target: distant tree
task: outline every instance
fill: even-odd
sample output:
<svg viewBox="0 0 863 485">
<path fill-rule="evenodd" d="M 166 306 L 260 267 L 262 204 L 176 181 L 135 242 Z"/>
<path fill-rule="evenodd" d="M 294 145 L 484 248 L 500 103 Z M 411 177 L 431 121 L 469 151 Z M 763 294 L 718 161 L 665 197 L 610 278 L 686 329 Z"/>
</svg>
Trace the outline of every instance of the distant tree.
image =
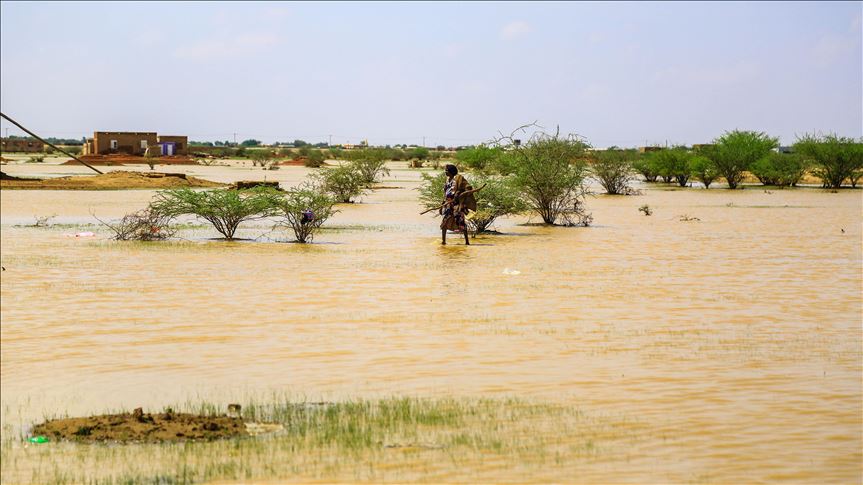
<svg viewBox="0 0 863 485">
<path fill-rule="evenodd" d="M 491 168 L 495 161 L 501 154 L 503 150 L 498 147 L 492 147 L 484 145 L 476 146 L 456 152 L 456 159 L 459 165 L 468 169 L 482 171 Z"/>
<path fill-rule="evenodd" d="M 257 146 L 261 145 L 261 141 L 253 139 L 248 139 L 243 141 L 242 141 L 240 145 L 244 147 L 257 147 Z"/>
<path fill-rule="evenodd" d="M 705 156 L 701 155 L 696 155 L 689 160 L 689 165 L 691 176 L 704 185 L 706 190 L 720 175 L 718 170 L 712 160 Z"/>
<path fill-rule="evenodd" d="M 787 186 L 796 186 L 798 182 L 802 179 L 807 169 L 806 163 L 803 157 L 795 153 L 786 153 L 770 152 L 763 158 L 757 161 L 752 164 L 749 171 L 764 185 Z"/>
<path fill-rule="evenodd" d="M 664 180 L 669 181 L 674 178 L 680 187 L 684 187 L 687 183 L 691 173 L 689 165 L 689 160 L 691 157 L 686 147 L 677 146 L 672 148 L 652 152 L 650 157 L 653 164 L 653 168 Z"/>
<path fill-rule="evenodd" d="M 632 168 L 637 172 L 643 176 L 645 182 L 656 182 L 659 175 L 655 170 L 655 166 L 652 160 L 642 154 L 638 154 L 637 158 L 632 161 Z"/>
<path fill-rule="evenodd" d="M 430 152 L 428 148 L 422 147 L 416 147 L 410 151 L 408 156 L 415 159 L 422 160 L 428 160 Z"/>
<path fill-rule="evenodd" d="M 714 140 L 713 146 L 703 151 L 713 161 L 718 171 L 726 180 L 730 189 L 735 189 L 741 182 L 746 171 L 758 160 L 762 159 L 772 150 L 778 146 L 778 138 L 769 137 L 766 133 L 760 132 L 735 130 L 726 133 Z"/>
<path fill-rule="evenodd" d="M 297 148 L 305 147 L 309 145 L 309 143 L 305 141 L 299 139 L 295 139 L 293 142 L 293 146 Z"/>
<path fill-rule="evenodd" d="M 275 161 L 275 153 L 270 150 L 265 149 L 263 150 L 256 150 L 250 151 L 249 157 L 252 161 L 254 166 L 260 165 L 262 168 L 266 168 L 267 166 Z"/>
<path fill-rule="evenodd" d="M 813 174 L 822 179 L 822 184 L 826 187 L 839 188 L 844 180 L 848 179 L 852 186 L 856 186 L 858 180 L 863 174 L 863 138 L 859 141 L 852 138 L 838 136 L 834 134 L 822 135 L 814 135 L 806 134 L 798 139 L 794 146 L 794 151 L 813 162 L 814 166 Z"/>
<path fill-rule="evenodd" d="M 633 156 L 631 152 L 620 150 L 615 150 L 609 149 L 604 151 L 593 152 L 591 155 L 590 171 L 599 182 L 609 195 L 624 194 L 630 191 L 629 185 L 633 178 L 632 160 Z"/>
<path fill-rule="evenodd" d="M 351 203 L 353 199 L 360 196 L 367 190 L 361 173 L 352 164 L 347 164 L 332 168 L 326 168 L 316 172 L 313 176 L 323 189 L 334 196 L 339 202 L 346 203 Z"/>
<path fill-rule="evenodd" d="M 315 168 L 321 167 L 324 163 L 325 157 L 321 150 L 310 150 L 308 155 L 306 159 L 305 166 Z"/>
</svg>

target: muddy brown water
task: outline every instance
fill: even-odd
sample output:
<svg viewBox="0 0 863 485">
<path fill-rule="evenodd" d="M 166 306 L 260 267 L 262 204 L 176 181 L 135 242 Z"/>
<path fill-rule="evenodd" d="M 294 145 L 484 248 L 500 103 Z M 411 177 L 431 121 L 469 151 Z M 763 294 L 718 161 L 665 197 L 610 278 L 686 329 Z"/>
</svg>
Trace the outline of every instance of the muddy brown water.
<svg viewBox="0 0 863 485">
<path fill-rule="evenodd" d="M 385 184 L 402 188 L 373 192 L 356 205 L 344 205 L 312 245 L 272 243 L 287 237 L 258 222 L 244 226 L 241 237 L 263 237 L 260 244 L 209 241 L 217 234 L 204 226 L 185 230 L 185 242 L 148 244 L 112 243 L 101 229 L 74 225 L 92 223 L 91 210 L 101 217 L 118 218 L 145 205 L 153 191 L 2 191 L 2 342 L 0 368 L 4 431 L 53 413 L 79 415 L 205 399 L 225 403 L 247 394 L 287 391 L 314 398 L 393 395 L 518 397 L 574 404 L 592 413 L 626 416 L 638 422 L 643 438 L 627 455 L 584 462 L 582 476 L 604 482 L 636 481 L 859 482 L 861 478 L 861 263 L 861 192 L 815 190 L 670 190 L 649 187 L 641 197 L 595 197 L 587 201 L 596 223 L 590 228 L 551 228 L 526 224 L 527 218 L 504 219 L 498 226 L 504 235 L 477 238 L 475 246 L 438 245 L 437 219 L 418 215 L 417 173 L 397 165 Z M 309 170 L 294 166 L 271 172 L 239 167 L 175 167 L 195 176 L 222 182 L 259 178 L 296 184 Z M 9 175 L 85 173 L 75 166 L 7 165 Z M 54 215 L 59 226 L 47 229 L 16 227 L 32 223 L 34 215 Z M 67 237 L 83 227 L 98 233 L 94 238 Z M 648 203 L 655 213 L 647 218 L 637 210 Z"/>
</svg>

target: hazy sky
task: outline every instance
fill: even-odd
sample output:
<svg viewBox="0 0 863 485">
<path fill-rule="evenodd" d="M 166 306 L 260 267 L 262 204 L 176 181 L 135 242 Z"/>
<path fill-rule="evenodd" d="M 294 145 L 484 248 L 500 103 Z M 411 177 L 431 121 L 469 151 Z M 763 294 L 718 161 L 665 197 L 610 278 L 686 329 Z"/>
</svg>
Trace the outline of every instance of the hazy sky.
<svg viewBox="0 0 863 485">
<path fill-rule="evenodd" d="M 847 136 L 863 136 L 862 2 L 675 3 L 271 3 L 97 3 L 1 2 L 0 101 L 1 110 L 44 136 L 79 137 L 97 130 L 155 131 L 203 140 L 256 138 L 268 142 L 301 138 L 309 141 L 358 142 L 366 137 L 373 144 L 417 143 L 455 145 L 479 142 L 529 121 L 583 135 L 595 146 L 635 146 L 657 142 L 699 144 L 733 128 L 763 130 L 787 143 L 806 131 L 834 131 Z"/>
</svg>

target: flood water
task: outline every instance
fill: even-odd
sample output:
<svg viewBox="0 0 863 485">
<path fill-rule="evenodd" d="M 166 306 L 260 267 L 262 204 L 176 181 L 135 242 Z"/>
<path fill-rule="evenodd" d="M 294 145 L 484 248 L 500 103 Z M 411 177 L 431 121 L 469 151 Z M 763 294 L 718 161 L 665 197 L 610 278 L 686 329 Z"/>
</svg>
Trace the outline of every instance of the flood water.
<svg viewBox="0 0 863 485">
<path fill-rule="evenodd" d="M 483 236 L 468 248 L 454 235 L 446 247 L 439 245 L 438 218 L 418 215 L 418 172 L 395 165 L 383 188 L 364 197 L 361 204 L 343 205 L 311 245 L 288 244 L 286 232 L 272 232 L 268 221 L 247 222 L 239 235 L 259 242 L 213 242 L 216 232 L 203 226 L 181 232 L 186 241 L 146 244 L 111 242 L 90 214 L 110 220 L 144 207 L 154 191 L 2 191 L 1 379 L 4 426 L 41 419 L 46 413 L 77 415 L 205 398 L 221 402 L 246 394 L 286 391 L 316 398 L 390 395 L 516 397 L 576 405 L 588 413 L 621 416 L 639 422 L 642 436 L 626 454 L 583 463 L 580 476 L 541 476 L 554 481 L 860 482 L 863 417 L 861 394 L 863 198 L 860 191 L 684 189 L 640 186 L 645 195 L 626 197 L 596 196 L 586 202 L 596 221 L 590 228 L 548 228 L 522 217 L 499 221 L 500 235 Z M 185 167 L 178 170 L 216 181 L 263 179 L 297 183 L 309 170 L 290 166 L 273 173 L 236 167 Z M 4 166 L 8 174 L 87 172 L 78 167 Z M 31 228 L 35 216 L 55 215 L 55 228 Z M 95 238 L 67 237 L 83 230 L 96 231 Z M 654 210 L 648 218 L 637 210 L 646 203 Z"/>
</svg>

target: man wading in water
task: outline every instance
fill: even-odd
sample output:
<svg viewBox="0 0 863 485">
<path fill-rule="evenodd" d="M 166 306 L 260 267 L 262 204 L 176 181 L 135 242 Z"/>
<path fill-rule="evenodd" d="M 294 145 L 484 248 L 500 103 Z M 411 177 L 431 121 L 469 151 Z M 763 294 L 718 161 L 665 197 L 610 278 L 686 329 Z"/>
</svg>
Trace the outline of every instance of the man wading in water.
<svg viewBox="0 0 863 485">
<path fill-rule="evenodd" d="M 476 201 L 473 194 L 474 190 L 463 176 L 459 174 L 456 166 L 448 163 L 445 167 L 447 178 L 444 188 L 444 203 L 440 210 L 443 217 L 440 227 L 442 231 L 442 244 L 446 246 L 446 234 L 448 230 L 464 233 L 465 244 L 470 245 L 465 217 L 469 210 L 476 210 Z"/>
</svg>

